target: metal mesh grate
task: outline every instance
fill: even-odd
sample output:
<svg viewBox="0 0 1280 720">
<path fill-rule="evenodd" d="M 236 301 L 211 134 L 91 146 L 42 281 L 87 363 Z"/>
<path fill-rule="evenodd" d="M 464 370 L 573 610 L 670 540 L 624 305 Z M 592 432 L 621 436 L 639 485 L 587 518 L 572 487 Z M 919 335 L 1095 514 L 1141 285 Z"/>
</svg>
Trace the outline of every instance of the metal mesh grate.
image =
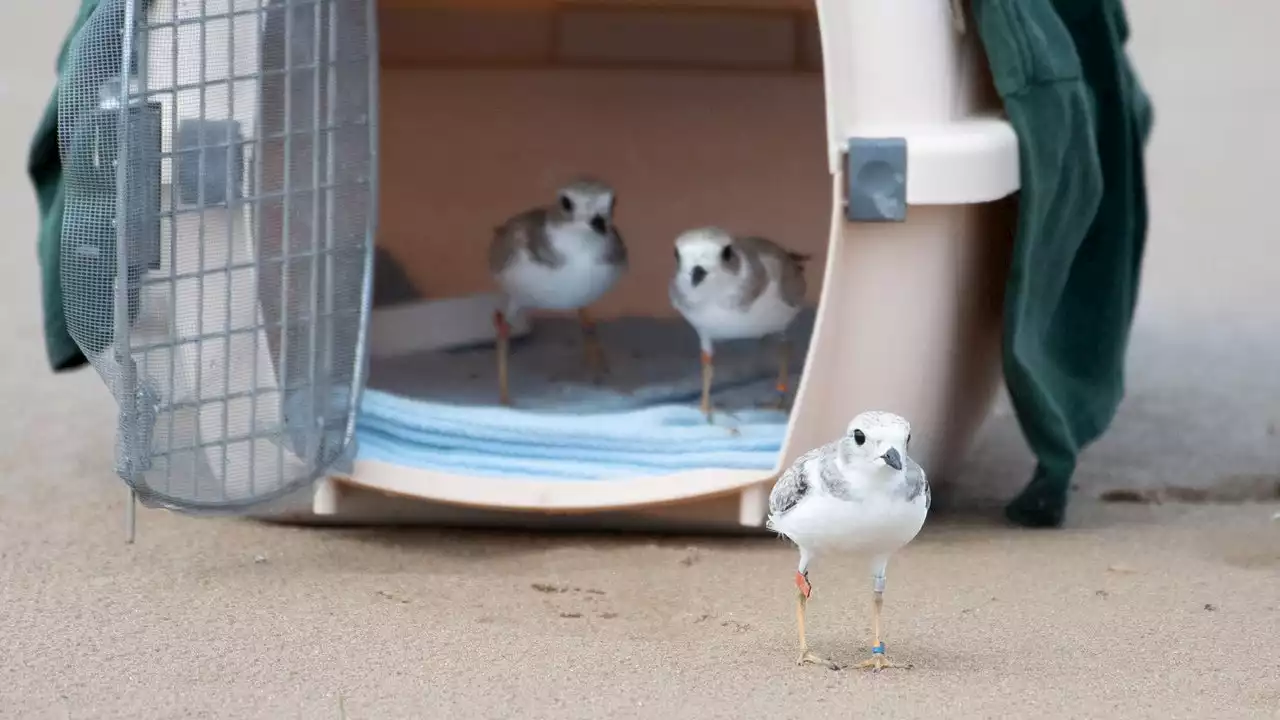
<svg viewBox="0 0 1280 720">
<path fill-rule="evenodd" d="M 120 407 L 116 466 L 144 503 L 191 511 L 238 511 L 308 484 L 348 455 L 362 380 L 376 206 L 376 0 L 104 0 L 73 42 L 59 90 L 59 141 L 67 183 L 61 258 L 67 320 L 72 335 L 107 383 Z"/>
</svg>

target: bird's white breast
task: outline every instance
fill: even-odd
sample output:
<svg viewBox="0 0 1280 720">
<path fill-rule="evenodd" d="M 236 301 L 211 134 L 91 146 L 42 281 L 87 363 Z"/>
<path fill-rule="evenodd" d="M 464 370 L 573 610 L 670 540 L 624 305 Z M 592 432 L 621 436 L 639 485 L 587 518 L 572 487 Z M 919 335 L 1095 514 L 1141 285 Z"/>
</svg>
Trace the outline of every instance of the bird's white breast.
<svg viewBox="0 0 1280 720">
<path fill-rule="evenodd" d="M 833 551 L 861 553 L 876 555 L 893 553 L 911 541 L 923 526 L 928 511 L 923 493 L 909 502 L 895 490 L 898 483 L 891 479 L 874 476 L 850 478 L 854 500 L 835 497 L 824 490 L 820 476 L 820 458 L 807 462 L 807 474 L 811 486 L 805 496 L 790 510 L 770 519 L 770 526 L 812 552 Z"/>
<path fill-rule="evenodd" d="M 909 502 L 884 496 L 874 496 L 855 502 L 827 496 L 815 496 L 806 499 L 773 523 L 776 529 L 803 547 L 816 551 L 856 552 L 877 555 L 895 552 L 912 540 L 923 526 L 927 512 L 922 502 Z"/>
<path fill-rule="evenodd" d="M 745 308 L 736 306 L 727 299 L 723 300 L 718 299 L 682 309 L 682 313 L 700 335 L 710 340 L 727 340 L 757 338 L 784 331 L 798 314 L 798 309 L 784 303 L 777 282 L 771 282 L 756 300 Z"/>
<path fill-rule="evenodd" d="M 553 268 L 534 261 L 523 248 L 498 277 L 498 282 L 513 302 L 521 307 L 550 310 L 571 310 L 591 305 L 614 285 L 623 268 L 603 262 L 604 240 L 588 231 L 565 229 L 551 232 L 551 245 L 564 259 L 564 264 Z"/>
</svg>

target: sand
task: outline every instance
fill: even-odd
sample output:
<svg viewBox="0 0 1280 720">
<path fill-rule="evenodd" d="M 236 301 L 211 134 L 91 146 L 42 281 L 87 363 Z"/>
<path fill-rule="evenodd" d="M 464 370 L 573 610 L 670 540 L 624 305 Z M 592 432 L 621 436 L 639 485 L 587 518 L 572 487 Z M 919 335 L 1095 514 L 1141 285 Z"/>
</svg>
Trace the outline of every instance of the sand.
<svg viewBox="0 0 1280 720">
<path fill-rule="evenodd" d="M 90 372 L 55 377 L 47 371 L 40 342 L 34 201 L 21 169 L 30 133 L 50 87 L 52 59 L 76 2 L 0 5 L 0 97 L 4 106 L 0 206 L 10 237 L 1 249 L 0 328 L 14 340 L 0 360 L 0 396 L 11 409 L 0 418 L 0 717 L 5 718 L 540 718 L 786 718 L 813 717 L 1280 718 L 1280 525 L 1274 493 L 1280 466 L 1277 280 L 1277 219 L 1268 209 L 1280 159 L 1263 132 L 1280 120 L 1280 92 L 1263 62 L 1280 5 L 1254 0 L 1243 10 L 1202 23 L 1202 3 L 1130 0 L 1135 55 L 1157 102 L 1158 124 L 1151 151 L 1152 241 L 1127 400 L 1111 433 L 1084 456 L 1067 527 L 1052 532 L 1011 529 L 990 508 L 1022 484 L 1032 465 L 1006 404 L 996 409 L 948 498 L 918 540 L 890 564 L 886 624 L 889 651 L 914 669 L 876 675 L 795 666 L 793 550 L 777 539 L 528 534 L 434 530 L 317 530 L 143 511 L 136 545 L 122 543 L 124 489 L 111 473 L 113 417 L 106 392 Z M 816 650 L 842 662 L 860 661 L 869 646 L 869 580 L 862 566 L 849 560 L 814 567 L 810 641 Z M 1118 499 L 1163 493 L 1165 504 L 1103 503 L 1097 497 L 1118 491 Z"/>
</svg>

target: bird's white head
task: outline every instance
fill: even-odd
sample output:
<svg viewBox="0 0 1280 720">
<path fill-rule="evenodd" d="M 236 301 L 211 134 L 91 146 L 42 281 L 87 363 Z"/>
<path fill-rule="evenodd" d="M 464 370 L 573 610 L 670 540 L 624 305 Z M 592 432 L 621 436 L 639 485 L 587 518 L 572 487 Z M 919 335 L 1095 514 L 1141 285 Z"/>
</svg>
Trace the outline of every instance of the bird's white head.
<svg viewBox="0 0 1280 720">
<path fill-rule="evenodd" d="M 607 234 L 613 226 L 613 218 L 616 195 L 612 187 L 602 181 L 591 178 L 579 178 L 559 189 L 555 209 L 556 218 L 560 223 L 582 225 L 601 235 Z"/>
<path fill-rule="evenodd" d="M 911 437 L 911 425 L 906 419 L 893 413 L 878 411 L 868 411 L 859 414 L 849 424 L 841 441 L 841 456 L 848 462 L 864 463 L 881 468 L 886 467 L 894 471 L 901 471 L 906 460 L 908 447 Z"/>
<path fill-rule="evenodd" d="M 712 227 L 690 229 L 678 236 L 675 242 L 675 278 L 686 295 L 692 297 L 702 294 L 714 294 L 738 282 L 743 263 L 740 251 L 734 246 L 732 235 L 724 229 Z"/>
</svg>

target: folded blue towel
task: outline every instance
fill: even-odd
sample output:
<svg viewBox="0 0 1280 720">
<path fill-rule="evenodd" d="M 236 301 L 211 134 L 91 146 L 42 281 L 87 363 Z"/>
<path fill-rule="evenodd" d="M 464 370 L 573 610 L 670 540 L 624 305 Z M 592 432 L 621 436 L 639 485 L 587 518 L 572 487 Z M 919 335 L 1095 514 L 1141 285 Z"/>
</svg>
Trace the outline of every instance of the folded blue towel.
<svg viewBox="0 0 1280 720">
<path fill-rule="evenodd" d="M 756 408 L 773 397 L 779 352 L 765 342 L 736 342 L 717 347 L 714 398 L 718 411 L 715 424 L 707 424 L 698 408 L 701 380 L 696 337 L 681 319 L 626 318 L 601 324 L 598 330 L 611 366 L 607 380 L 598 385 L 590 381 L 582 357 L 580 331 L 573 320 L 539 320 L 528 337 L 513 344 L 510 367 L 513 408 L 498 406 L 493 345 L 371 361 L 370 381 L 356 426 L 360 458 L 469 475 L 590 480 L 663 474 L 696 468 L 771 469 L 776 463 L 788 422 L 785 412 Z M 793 384 L 799 375 L 812 324 L 812 312 L 803 314 L 793 326 L 790 363 Z"/>
</svg>

